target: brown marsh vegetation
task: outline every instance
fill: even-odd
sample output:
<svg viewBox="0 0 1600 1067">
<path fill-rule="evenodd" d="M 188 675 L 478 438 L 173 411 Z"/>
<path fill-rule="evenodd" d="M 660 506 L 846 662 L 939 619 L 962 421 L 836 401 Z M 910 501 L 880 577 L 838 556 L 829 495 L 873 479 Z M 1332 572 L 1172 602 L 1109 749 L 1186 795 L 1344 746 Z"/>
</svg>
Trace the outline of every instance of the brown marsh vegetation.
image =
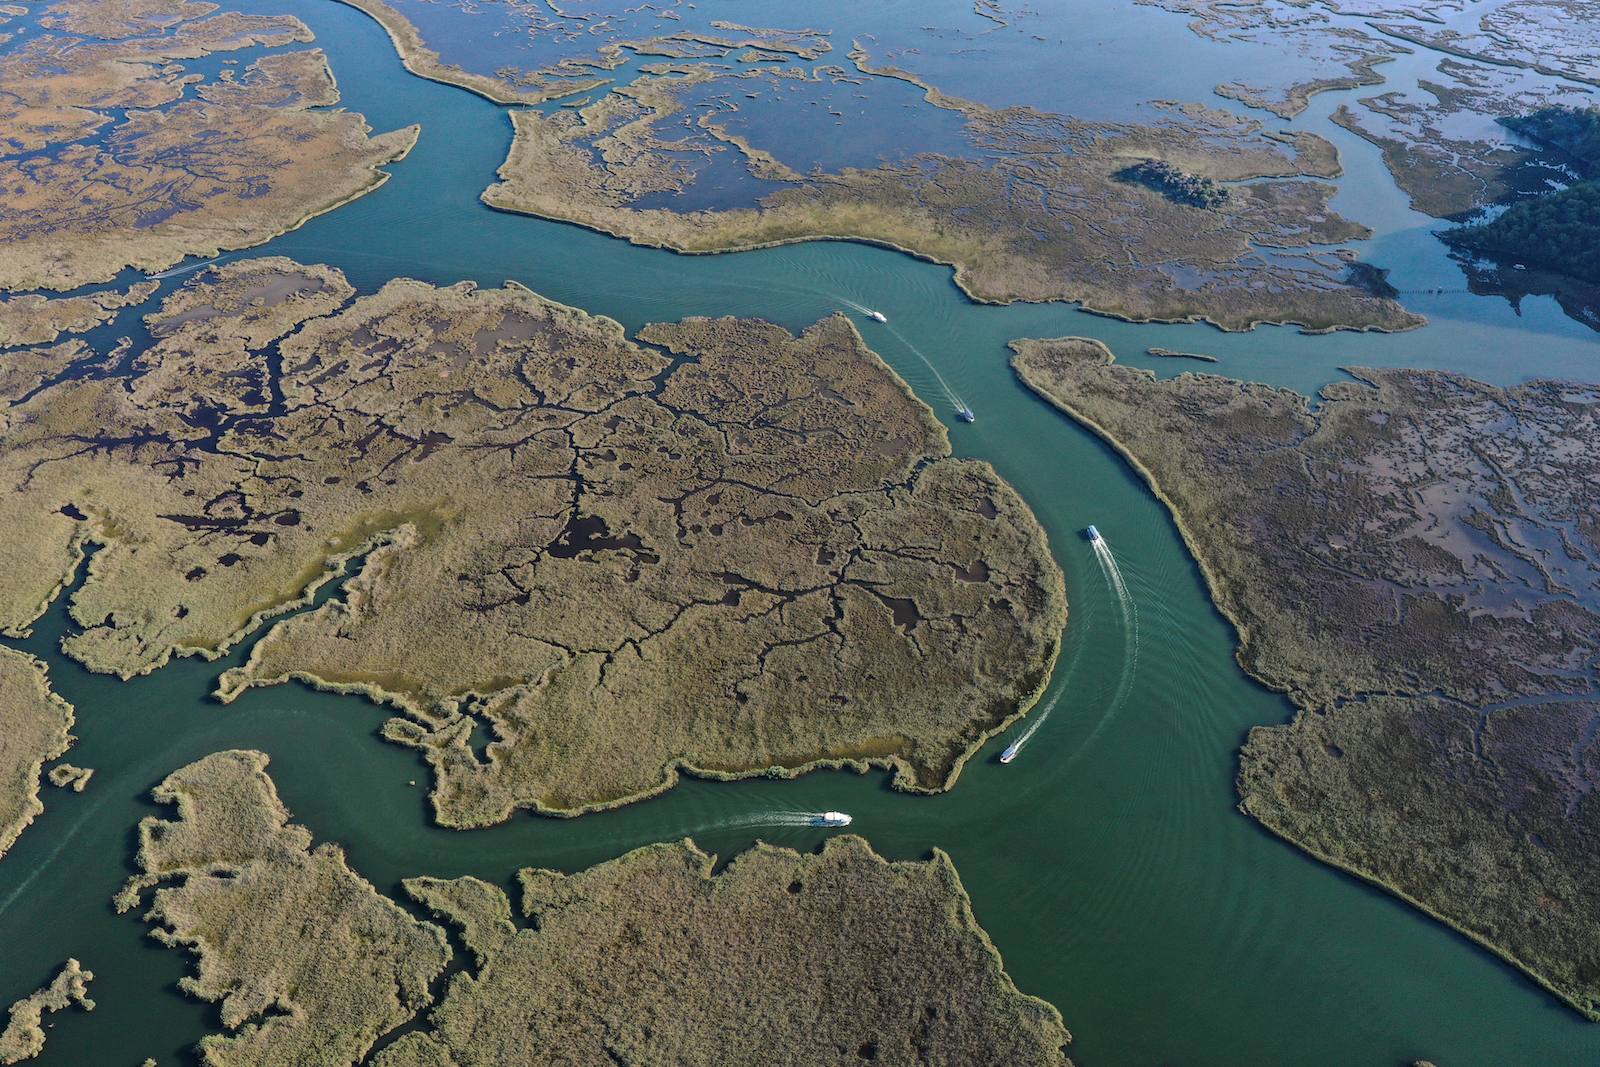
<svg viewBox="0 0 1600 1067">
<path fill-rule="evenodd" d="M 307 606 L 317 588 L 354 565 L 341 597 L 276 626 L 222 682 L 220 696 L 293 678 L 386 701 L 404 712 L 384 733 L 421 751 L 436 769 L 435 812 L 449 826 L 492 824 L 520 806 L 567 814 L 621 803 L 669 788 L 682 768 L 710 776 L 786 775 L 814 766 L 889 767 L 906 790 L 945 790 L 976 747 L 1029 709 L 1049 677 L 1066 612 L 1061 577 L 1029 508 L 986 464 L 952 459 L 944 429 L 840 316 L 795 335 L 759 320 L 696 320 L 646 327 L 635 345 L 616 323 L 545 301 L 519 286 L 493 291 L 398 281 L 334 314 L 352 291 L 336 270 L 263 259 L 201 275 L 148 319 L 157 343 L 135 357 L 133 378 L 57 381 L 6 411 L 0 465 L 13 504 L 0 517 L 13 574 L 0 617 L 10 633 L 24 632 L 92 543 L 100 546 L 69 610 L 82 629 L 63 648 L 93 670 L 129 676 L 157 668 L 173 654 L 219 655 L 272 616 Z"/>
<path fill-rule="evenodd" d="M 1016 341 L 1014 365 L 1025 383 L 1113 444 L 1172 510 L 1220 608 L 1239 630 L 1241 664 L 1261 682 L 1287 692 L 1299 711 L 1290 725 L 1254 728 L 1244 748 L 1238 778 L 1243 810 L 1321 859 L 1384 886 L 1501 955 L 1591 1018 L 1600 1018 L 1600 954 L 1592 935 L 1600 916 L 1600 812 L 1593 800 L 1600 772 L 1594 669 L 1600 641 L 1600 517 L 1594 506 L 1600 463 L 1591 445 L 1600 429 L 1600 386 L 1540 380 L 1505 390 L 1442 372 L 1363 369 L 1325 388 L 1317 408 L 1292 391 L 1191 372 L 1165 382 L 1142 370 L 1119 366 L 1097 341 Z"/>
</svg>

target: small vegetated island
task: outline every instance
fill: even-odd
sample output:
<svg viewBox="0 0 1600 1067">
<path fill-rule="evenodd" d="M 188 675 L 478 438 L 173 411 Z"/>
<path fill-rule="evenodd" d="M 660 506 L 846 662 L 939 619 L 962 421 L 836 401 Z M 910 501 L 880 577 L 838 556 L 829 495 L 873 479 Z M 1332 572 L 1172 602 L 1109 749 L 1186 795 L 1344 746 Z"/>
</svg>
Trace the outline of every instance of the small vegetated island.
<svg viewBox="0 0 1600 1067">
<path fill-rule="evenodd" d="M 265 258 L 204 272 L 146 319 L 155 341 L 115 373 L 49 380 L 0 414 L 0 538 L 9 577 L 0 593 L 0 627 L 21 634 L 94 549 L 70 611 L 80 628 L 62 647 L 92 670 L 132 677 L 182 654 L 218 655 L 275 615 L 299 610 L 347 564 L 356 571 L 333 601 L 277 624 L 221 682 L 221 697 L 294 677 L 398 706 L 384 735 L 423 752 L 436 770 L 435 811 L 447 826 L 492 824 L 519 807 L 569 814 L 638 799 L 671 786 L 681 768 L 708 775 L 784 774 L 814 766 L 890 767 L 901 789 L 942 791 L 982 743 L 1026 711 L 1048 680 L 1066 615 L 1062 578 L 1030 509 L 985 463 L 951 459 L 945 430 L 840 315 L 795 336 L 761 320 L 689 320 L 646 327 L 633 343 L 615 322 L 551 303 L 516 285 L 490 291 L 398 280 L 340 310 L 354 292 L 337 270 Z"/>
<path fill-rule="evenodd" d="M 207 1036 L 199 1048 L 206 1065 L 336 1067 L 367 1061 L 382 1067 L 525 1064 L 535 1049 L 541 1062 L 766 1065 L 864 1062 L 1070 1067 L 1061 1050 L 1070 1038 L 1053 1006 L 1017 991 L 980 926 L 947 855 L 919 863 L 886 863 L 858 837 L 835 837 L 815 856 L 759 844 L 713 874 L 714 858 L 687 842 L 649 846 L 576 874 L 524 868 L 517 914 L 502 887 L 474 878 L 411 878 L 403 884 L 412 898 L 457 931 L 467 950 L 425 1021 L 366 1060 L 376 1040 L 428 1008 L 453 953 L 443 929 L 403 911 L 348 867 L 340 850 L 290 823 L 259 752 L 229 751 L 211 755 L 172 774 L 155 791 L 156 800 L 177 806 L 176 819 L 147 818 L 140 824 L 139 874 L 117 898 L 123 911 L 148 898 L 155 937 L 196 954 L 199 972 L 181 983 L 187 993 L 220 1003 L 226 1033 Z"/>
<path fill-rule="evenodd" d="M 654 57 L 634 80 L 560 107 L 511 111 L 515 134 L 508 158 L 482 199 L 494 208 L 572 222 L 640 244 L 691 253 L 727 252 L 814 239 L 849 239 L 884 245 L 955 267 L 956 283 L 974 299 L 992 302 L 1074 300 L 1099 313 L 1137 321 L 1208 321 L 1234 331 L 1262 322 L 1302 324 L 1307 330 L 1415 328 L 1426 322 L 1391 299 L 1346 283 L 1347 260 L 1329 249 L 1371 233 L 1328 208 L 1334 185 L 1283 178 L 1335 178 L 1341 171 L 1334 145 L 1312 133 L 1270 132 L 1254 121 L 1202 106 L 1157 101 L 1148 124 L 1091 122 L 1024 108 L 995 109 L 949 96 L 900 68 L 874 65 L 859 41 L 849 55 L 854 68 L 815 62 L 832 48 L 826 32 L 762 30 L 717 21 L 710 32 L 698 28 L 641 39 L 620 38 L 525 78 L 543 90 L 558 76 L 614 71 L 632 56 Z M 923 89 L 926 104 L 960 114 L 965 129 L 961 151 L 918 152 L 872 167 L 804 171 L 785 161 L 786 150 L 737 132 L 734 97 L 785 96 L 790 89 L 905 81 Z M 751 179 L 743 200 L 694 209 L 674 206 L 710 158 L 732 151 Z M 423 38 L 399 10 L 376 0 L 354 4 L 384 23 L 404 55 L 415 56 Z M 503 100 L 512 89 L 485 89 L 430 61 L 413 70 Z M 1170 168 L 1162 181 L 1139 180 L 1137 167 L 1149 161 Z"/>
<path fill-rule="evenodd" d="M 241 49 L 311 42 L 312 32 L 294 16 L 260 16 L 226 12 L 203 0 L 68 0 L 50 5 L 37 21 L 39 30 L 0 43 L 0 183 L 8 208 L 0 217 L 0 290 L 65 289 L 110 280 L 127 265 L 153 272 L 188 257 L 257 245 L 382 184 L 387 177 L 375 168 L 404 156 L 417 138 L 416 126 L 369 138 L 362 116 L 328 108 L 340 99 L 322 50 L 267 53 L 236 77 L 231 70 L 210 83 L 178 62 Z M 73 308 L 79 320 L 94 309 Z"/>
<path fill-rule="evenodd" d="M 1600 386 L 1547 380 L 1503 390 L 1444 372 L 1360 369 L 1356 381 L 1330 384 L 1315 410 L 1296 392 L 1190 372 L 1167 381 L 1117 363 L 1098 341 L 1016 341 L 1014 365 L 1023 382 L 1118 448 L 1171 509 L 1221 609 L 1239 629 L 1241 665 L 1266 685 L 1286 691 L 1299 710 L 1291 725 L 1254 728 L 1242 753 L 1238 782 L 1243 810 L 1314 855 L 1391 890 L 1503 956 L 1590 1018 L 1600 1019 L 1600 888 L 1596 659 L 1600 651 L 1600 461 L 1592 445 L 1600 431 Z"/>
</svg>

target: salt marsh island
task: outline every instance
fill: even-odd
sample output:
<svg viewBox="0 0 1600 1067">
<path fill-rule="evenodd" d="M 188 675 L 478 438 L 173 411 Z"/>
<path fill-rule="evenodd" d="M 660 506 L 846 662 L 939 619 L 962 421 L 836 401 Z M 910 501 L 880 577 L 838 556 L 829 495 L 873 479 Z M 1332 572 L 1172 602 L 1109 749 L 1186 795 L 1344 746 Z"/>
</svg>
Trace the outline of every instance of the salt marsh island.
<svg viewBox="0 0 1600 1067">
<path fill-rule="evenodd" d="M 274 260 L 238 262 L 197 276 L 148 319 L 157 342 L 134 358 L 130 376 L 58 381 L 8 410 L 0 461 L 13 504 L 0 519 L 24 580 L 5 586 L 4 626 L 20 634 L 94 546 L 63 650 L 93 670 L 134 677 L 178 655 L 218 656 L 275 615 L 307 607 L 316 589 L 348 568 L 352 573 L 335 600 L 276 624 L 220 682 L 220 697 L 290 679 L 363 694 L 403 711 L 383 733 L 424 753 L 437 774 L 436 817 L 452 827 L 495 823 L 520 807 L 565 814 L 614 805 L 668 789 L 682 768 L 706 776 L 784 775 L 815 766 L 892 767 L 900 789 L 946 790 L 972 752 L 1034 704 L 1055 660 L 1066 610 L 1061 574 L 1026 503 L 984 463 L 952 459 L 945 429 L 840 315 L 796 335 L 760 320 L 698 319 L 646 327 L 633 343 L 616 323 L 546 301 L 517 285 L 492 291 L 397 280 L 335 312 L 352 293 L 338 271 Z"/>
<path fill-rule="evenodd" d="M 1219 607 L 1239 631 L 1239 663 L 1266 685 L 1285 691 L 1300 711 L 1290 725 L 1255 728 L 1243 749 L 1237 782 L 1244 811 L 1314 855 L 1392 891 L 1496 952 L 1593 1020 L 1600 1017 L 1600 956 L 1591 933 L 1600 921 L 1600 864 L 1590 842 L 1600 828 L 1591 798 L 1600 774 L 1595 670 L 1600 648 L 1600 518 L 1593 507 L 1600 466 L 1591 446 L 1600 424 L 1600 385 L 1542 380 L 1504 390 L 1443 372 L 1363 369 L 1323 389 L 1317 408 L 1293 391 L 1192 372 L 1167 380 L 1118 364 L 1098 341 L 1068 339 L 1015 342 L 1014 368 L 1027 385 L 1113 445 L 1171 509 Z"/>
<path fill-rule="evenodd" d="M 190 255 L 207 256 L 260 244 L 382 184 L 387 176 L 376 168 L 403 157 L 418 137 L 415 126 L 372 137 L 361 116 L 328 108 L 340 99 L 326 57 L 319 49 L 265 55 L 237 77 L 231 70 L 209 83 L 179 62 L 246 48 L 311 42 L 313 35 L 299 18 L 219 12 L 213 3 L 173 0 L 128 5 L 69 1 L 52 5 L 41 29 L 0 52 L 0 186 L 7 190 L 8 210 L 0 219 L 0 290 L 73 289 L 88 283 L 111 281 L 125 266 L 160 272 Z"/>
<path fill-rule="evenodd" d="M 126 292 L 110 291 L 68 298 L 51 299 L 39 294 L 30 294 L 0 301 L 0 348 L 51 344 L 63 333 L 82 333 L 110 322 L 118 310 L 144 303 L 158 290 L 159 282 L 147 281 L 131 286 Z"/>
<path fill-rule="evenodd" d="M 189 995 L 221 1001 L 224 1032 L 201 1041 L 203 1063 L 333 1067 L 364 1061 L 374 1042 L 438 999 L 437 1007 L 369 1060 L 379 1066 L 526 1063 L 530 1047 L 549 1062 L 819 1063 L 847 1059 L 980 1065 L 1071 1067 L 1061 1051 L 1069 1036 L 1053 1006 L 1018 992 L 980 926 L 950 859 L 940 851 L 924 862 L 888 863 L 853 835 L 831 839 L 818 855 L 759 845 L 722 867 L 690 841 L 646 847 L 572 875 L 532 867 L 521 870 L 518 915 L 499 886 L 474 878 L 407 878 L 403 887 L 417 903 L 457 932 L 470 958 L 456 960 L 440 926 L 413 918 L 349 869 L 340 850 L 291 823 L 259 751 L 214 753 L 170 775 L 153 793 L 177 818 L 147 817 L 139 827 L 141 868 L 117 900 L 123 910 L 149 898 L 153 937 L 198 956 L 198 972 L 181 983 Z"/>
</svg>

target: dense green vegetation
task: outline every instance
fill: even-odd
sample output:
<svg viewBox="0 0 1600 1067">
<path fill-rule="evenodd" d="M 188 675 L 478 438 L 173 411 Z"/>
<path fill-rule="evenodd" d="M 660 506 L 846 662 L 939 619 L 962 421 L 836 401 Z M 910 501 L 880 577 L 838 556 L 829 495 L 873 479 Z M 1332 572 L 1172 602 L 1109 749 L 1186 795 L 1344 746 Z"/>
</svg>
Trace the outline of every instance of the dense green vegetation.
<svg viewBox="0 0 1600 1067">
<path fill-rule="evenodd" d="M 1531 139 L 1567 152 L 1583 163 L 1593 166 L 1600 166 L 1600 106 L 1574 108 L 1561 105 L 1552 105 L 1521 116 L 1506 117 L 1498 120 L 1502 125 Z"/>
<path fill-rule="evenodd" d="M 1440 236 L 1453 245 L 1475 251 L 1502 255 L 1582 279 L 1600 282 L 1600 182 L 1589 182 L 1515 205 L 1496 218 L 1483 224 L 1447 231 Z"/>
<path fill-rule="evenodd" d="M 1220 207 L 1229 201 L 1229 190 L 1214 179 L 1187 173 L 1164 160 L 1155 159 L 1144 161 L 1124 170 L 1119 176 L 1165 193 L 1175 201 L 1203 208 Z"/>
</svg>

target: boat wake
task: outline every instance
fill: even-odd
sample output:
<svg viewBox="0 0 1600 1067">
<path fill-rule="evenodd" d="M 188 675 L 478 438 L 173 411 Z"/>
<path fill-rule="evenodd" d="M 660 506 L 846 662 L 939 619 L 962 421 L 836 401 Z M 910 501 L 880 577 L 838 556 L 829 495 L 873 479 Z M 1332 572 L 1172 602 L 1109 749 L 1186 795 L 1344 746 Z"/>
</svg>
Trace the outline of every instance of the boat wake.
<svg viewBox="0 0 1600 1067">
<path fill-rule="evenodd" d="M 1107 584 L 1116 597 L 1123 624 L 1124 651 L 1122 668 L 1115 691 L 1104 714 L 1074 755 L 1067 760 L 1068 766 L 1088 749 L 1108 725 L 1115 719 L 1128 695 L 1136 669 L 1139 649 L 1139 623 L 1136 603 L 1129 592 L 1115 559 L 1104 537 L 1096 532 L 1090 543 Z M 1043 724 L 1064 692 L 1064 688 L 1050 700 L 1038 717 L 1018 739 L 1005 749 L 1000 758 L 1003 763 L 1012 762 Z"/>
<path fill-rule="evenodd" d="M 775 810 L 749 813 L 723 820 L 701 829 L 706 830 L 724 830 L 763 827 L 808 827 L 849 825 L 850 817 L 838 812 L 817 812 L 786 810 Z"/>
<path fill-rule="evenodd" d="M 1035 720 L 1021 736 L 1004 750 L 1001 756 L 1001 762 L 1008 763 L 1014 760 L 1028 742 L 1040 728 L 1054 709 L 1064 691 L 1064 687 L 1054 695 L 1039 714 Z"/>
<path fill-rule="evenodd" d="M 970 407 L 951 386 L 935 366 L 919 349 L 890 325 L 889 331 L 916 356 L 933 376 L 937 382 L 953 412 L 964 421 L 971 422 L 976 420 Z"/>
<path fill-rule="evenodd" d="M 1139 621 L 1136 602 L 1131 597 L 1112 551 L 1102 534 L 1095 538 L 1091 543 L 1103 575 L 1116 596 L 1124 625 L 1124 652 L 1122 669 L 1114 695 L 1101 719 L 1064 766 L 1069 766 L 1090 749 L 1101 734 L 1118 716 L 1130 692 L 1137 666 L 1139 650 Z"/>
<path fill-rule="evenodd" d="M 222 256 L 214 259 L 207 260 L 197 263 L 173 268 L 166 271 L 146 275 L 147 280 L 161 280 L 182 275 L 207 268 L 222 262 Z"/>
<path fill-rule="evenodd" d="M 1102 572 L 1118 598 L 1119 604 L 1125 623 L 1137 637 L 1137 625 L 1136 608 L 1128 590 L 1116 561 L 1104 537 L 1095 537 L 1091 544 Z"/>
</svg>

